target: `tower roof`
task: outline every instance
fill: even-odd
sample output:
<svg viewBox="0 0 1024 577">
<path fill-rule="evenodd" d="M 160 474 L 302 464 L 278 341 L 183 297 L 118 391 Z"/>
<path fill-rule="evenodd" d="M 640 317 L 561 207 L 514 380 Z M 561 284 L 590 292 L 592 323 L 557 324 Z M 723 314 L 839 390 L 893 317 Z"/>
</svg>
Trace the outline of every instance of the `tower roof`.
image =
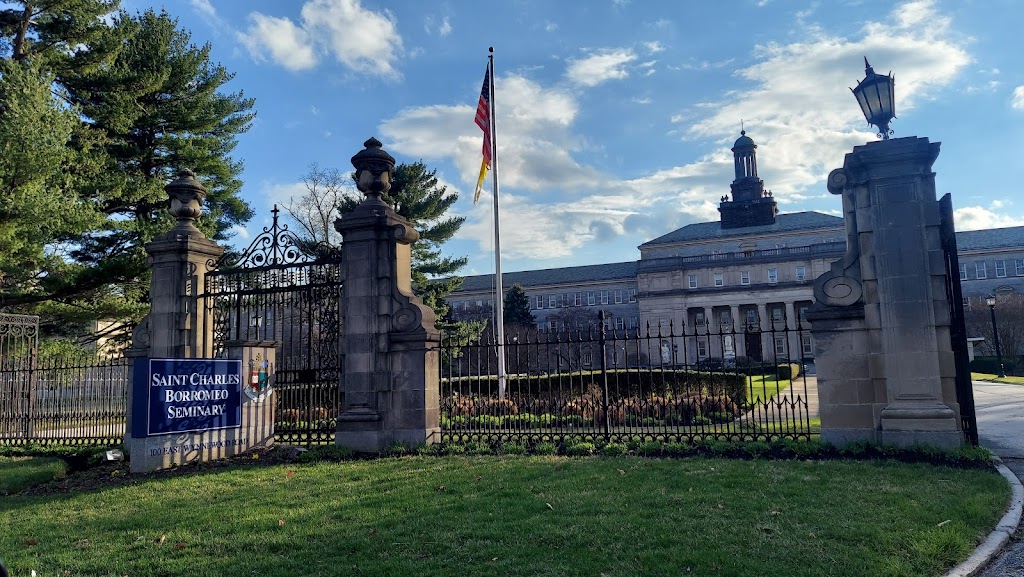
<svg viewBox="0 0 1024 577">
<path fill-rule="evenodd" d="M 736 148 L 756 148 L 756 144 L 754 142 L 750 137 L 746 136 L 745 130 L 741 130 L 741 135 L 735 142 L 733 148 L 734 152 Z"/>
</svg>

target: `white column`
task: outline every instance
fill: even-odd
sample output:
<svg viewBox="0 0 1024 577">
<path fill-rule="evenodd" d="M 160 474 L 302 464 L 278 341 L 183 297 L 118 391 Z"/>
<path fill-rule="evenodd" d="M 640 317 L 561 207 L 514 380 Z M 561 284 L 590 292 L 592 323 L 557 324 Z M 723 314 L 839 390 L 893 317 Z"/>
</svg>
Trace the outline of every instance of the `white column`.
<svg viewBox="0 0 1024 577">
<path fill-rule="evenodd" d="M 739 306 L 737 305 L 731 305 L 730 311 L 734 336 L 734 349 L 737 357 L 745 355 L 744 330 L 743 332 L 744 325 L 740 319 Z"/>
<path fill-rule="evenodd" d="M 787 335 L 788 353 L 789 359 L 793 361 L 799 361 L 801 356 L 801 352 L 799 340 L 799 336 L 796 330 L 797 321 L 794 302 L 786 302 L 785 307 Z"/>
</svg>

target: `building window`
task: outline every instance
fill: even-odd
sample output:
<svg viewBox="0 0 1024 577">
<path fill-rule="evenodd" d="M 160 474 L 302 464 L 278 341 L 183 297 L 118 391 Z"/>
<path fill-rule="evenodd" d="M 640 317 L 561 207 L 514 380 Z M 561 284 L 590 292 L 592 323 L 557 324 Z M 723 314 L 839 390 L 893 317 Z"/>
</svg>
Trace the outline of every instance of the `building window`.
<svg viewBox="0 0 1024 577">
<path fill-rule="evenodd" d="M 720 313 L 720 326 L 727 326 L 731 325 L 731 312 L 722 310 Z"/>
<path fill-rule="evenodd" d="M 704 326 L 705 324 L 705 317 L 703 312 L 698 312 L 696 313 L 695 314 L 695 326 Z"/>
<path fill-rule="evenodd" d="M 777 356 L 785 357 L 787 353 L 786 340 L 786 336 L 776 336 L 774 339 L 775 352 Z"/>
<path fill-rule="evenodd" d="M 959 266 L 959 270 L 960 280 L 967 280 L 968 276 L 967 269 L 967 265 L 962 263 Z M 1018 274 L 1021 274 L 1019 267 L 1018 269 Z M 1020 262 L 1024 262 L 1024 261 L 1017 261 Z"/>
<path fill-rule="evenodd" d="M 749 285 L 750 283 L 750 276 L 749 271 L 742 271 L 740 280 L 741 281 L 741 285 Z"/>
<path fill-rule="evenodd" d="M 724 277 L 723 273 L 715 273 L 714 276 L 714 282 L 716 287 L 720 287 L 724 286 Z"/>
<path fill-rule="evenodd" d="M 977 262 L 976 265 L 976 278 L 983 279 L 987 278 L 987 268 L 985 262 Z"/>
<path fill-rule="evenodd" d="M 629 289 L 628 294 L 628 302 L 631 303 L 635 303 L 637 302 L 636 293 L 636 289 Z"/>
<path fill-rule="evenodd" d="M 771 315 L 773 322 L 781 322 L 783 319 L 783 310 L 780 308 L 771 308 Z"/>
<path fill-rule="evenodd" d="M 799 320 L 802 322 L 806 322 L 806 315 L 809 308 L 808 306 L 801 306 L 799 310 Z"/>
<path fill-rule="evenodd" d="M 557 308 L 557 295 L 549 295 L 548 298 L 548 308 Z"/>
<path fill-rule="evenodd" d="M 588 292 L 587 293 L 587 304 L 588 306 L 592 306 L 596 304 L 596 300 L 594 291 L 590 291 Z"/>
<path fill-rule="evenodd" d="M 688 286 L 692 289 L 697 288 L 697 277 L 695 274 L 691 274 L 689 275 L 688 276 Z"/>
<path fill-rule="evenodd" d="M 801 281 L 805 280 L 806 276 L 806 266 L 796 266 L 796 280 Z"/>
<path fill-rule="evenodd" d="M 483 305 L 483 301 L 482 300 L 478 300 L 477 299 L 476 304 L 477 309 L 482 309 Z"/>
<path fill-rule="evenodd" d="M 802 335 L 801 339 L 803 356 L 808 357 L 812 357 L 814 353 L 813 352 L 813 346 L 812 341 L 810 335 Z"/>
<path fill-rule="evenodd" d="M 962 297 L 962 302 L 964 309 L 969 310 L 970 310 L 971 306 L 970 300 L 969 297 Z"/>
<path fill-rule="evenodd" d="M 574 293 L 574 306 L 578 306 L 577 307 L 582 305 L 582 294 L 581 292 L 578 292 Z"/>
<path fill-rule="evenodd" d="M 774 268 L 768 268 L 768 283 L 778 283 L 778 269 Z"/>
<path fill-rule="evenodd" d="M 623 330 L 625 327 L 625 322 L 623 318 L 621 317 L 616 317 L 615 320 L 615 326 L 616 330 Z"/>
<path fill-rule="evenodd" d="M 583 350 L 582 361 L 584 365 L 592 365 L 592 355 L 590 349 Z"/>
<path fill-rule="evenodd" d="M 605 305 L 609 304 L 609 295 L 607 290 L 603 290 L 601 291 L 600 292 L 600 304 Z"/>
<path fill-rule="evenodd" d="M 697 353 L 699 358 L 706 358 L 708 355 L 708 343 L 706 337 L 699 337 L 697 340 Z"/>
<path fill-rule="evenodd" d="M 752 326 L 757 323 L 757 315 L 756 310 L 752 309 L 746 309 L 746 318 L 747 324 Z"/>
<path fill-rule="evenodd" d="M 607 330 L 611 329 L 612 325 L 612 317 L 609 315 L 604 318 L 603 325 L 603 327 Z"/>
<path fill-rule="evenodd" d="M 535 299 L 535 309 L 543 309 L 544 307 L 544 297 L 542 296 L 536 296 Z"/>
<path fill-rule="evenodd" d="M 614 303 L 617 304 L 621 304 L 623 301 L 623 294 L 621 289 L 615 289 L 613 294 L 614 298 Z"/>
<path fill-rule="evenodd" d="M 996 261 L 995 266 L 995 273 L 997 278 L 1001 278 L 1006 277 L 1006 265 L 1005 261 L 1001 260 L 1000 261 Z"/>
<path fill-rule="evenodd" d="M 1015 266 L 1016 270 L 1015 272 L 1016 276 L 1024 276 L 1024 259 L 1015 260 Z"/>
<path fill-rule="evenodd" d="M 549 331 L 557 331 L 558 327 L 558 323 L 557 319 L 548 319 L 547 322 L 547 327 Z"/>
<path fill-rule="evenodd" d="M 636 317 L 631 317 L 629 323 L 629 328 L 632 329 L 636 329 L 638 325 L 638 318 Z"/>
</svg>

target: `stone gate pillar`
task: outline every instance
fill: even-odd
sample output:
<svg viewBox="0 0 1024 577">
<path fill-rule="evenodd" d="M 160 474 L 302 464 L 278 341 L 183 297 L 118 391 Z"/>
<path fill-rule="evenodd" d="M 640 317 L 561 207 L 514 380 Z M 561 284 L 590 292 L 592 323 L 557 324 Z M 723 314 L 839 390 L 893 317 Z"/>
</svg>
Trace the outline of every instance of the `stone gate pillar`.
<svg viewBox="0 0 1024 577">
<path fill-rule="evenodd" d="M 170 200 L 169 212 L 178 220 L 177 225 L 164 235 L 156 238 L 145 246 L 152 272 L 150 291 L 150 313 L 134 328 L 131 347 L 125 351 L 125 356 L 131 358 L 197 358 L 211 355 L 204 348 L 210 346 L 211 340 L 203 332 L 212 330 L 212 323 L 207 322 L 198 305 L 197 295 L 201 293 L 208 263 L 217 260 L 225 250 L 194 227 L 194 220 L 201 215 L 201 203 L 208 192 L 191 171 L 185 170 L 165 188 Z M 132 449 L 132 407 L 135 394 L 134 387 L 129 387 L 129 394 L 125 446 Z M 130 369 L 130 383 L 135 382 L 135 366 Z"/>
<path fill-rule="evenodd" d="M 434 312 L 413 295 L 411 283 L 411 244 L 420 237 L 412 225 L 381 200 L 391 187 L 395 161 L 374 137 L 364 143 L 365 148 L 352 158 L 358 179 L 358 188 L 367 196 L 361 205 L 335 222 L 335 227 L 343 237 L 342 250 L 343 284 L 341 303 L 344 405 L 338 419 L 337 444 L 365 452 L 380 451 L 395 443 L 411 446 L 439 441 L 439 334 L 434 325 Z"/>
<path fill-rule="evenodd" d="M 843 167 L 830 173 L 827 186 L 832 194 L 841 194 L 847 231 L 847 254 L 814 282 L 816 303 L 808 315 L 814 340 L 822 424 L 822 439 L 837 444 L 860 440 L 904 445 L 923 443 L 953 448 L 963 443 L 954 385 L 955 369 L 951 346 L 949 304 L 945 293 L 946 274 L 939 232 L 939 212 L 932 166 L 940 147 L 926 138 L 909 137 L 869 143 L 847 154 Z"/>
</svg>

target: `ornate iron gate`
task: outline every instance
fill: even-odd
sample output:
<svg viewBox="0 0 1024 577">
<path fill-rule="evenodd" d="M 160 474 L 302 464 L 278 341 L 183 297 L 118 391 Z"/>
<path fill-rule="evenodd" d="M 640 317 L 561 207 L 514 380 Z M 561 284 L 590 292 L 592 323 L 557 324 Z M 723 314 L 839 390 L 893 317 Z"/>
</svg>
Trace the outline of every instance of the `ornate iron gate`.
<svg viewBox="0 0 1024 577">
<path fill-rule="evenodd" d="M 967 337 L 959 272 L 959 267 L 951 195 L 948 193 L 939 200 L 940 216 L 940 233 L 946 267 L 946 291 L 950 306 L 950 337 L 953 350 L 956 370 L 956 394 L 961 413 L 962 427 L 967 441 L 974 445 L 978 445 L 978 434 L 976 414 L 970 372 Z"/>
<path fill-rule="evenodd" d="M 28 435 L 31 424 L 32 393 L 35 389 L 32 369 L 36 362 L 36 350 L 39 326 L 39 317 L 32 315 L 5 314 L 0 314 L 0 439 L 24 437 Z"/>
<path fill-rule="evenodd" d="M 205 292 L 200 300 L 208 308 L 206 318 L 212 319 L 212 350 L 215 357 L 223 357 L 230 341 L 272 341 L 276 343 L 275 434 L 279 442 L 310 444 L 334 441 L 337 414 L 341 407 L 340 379 L 341 373 L 339 301 L 342 284 L 339 250 L 305 242 L 279 222 L 279 211 L 275 205 L 271 227 L 265 228 L 242 254 L 225 254 L 206 275 Z"/>
</svg>

